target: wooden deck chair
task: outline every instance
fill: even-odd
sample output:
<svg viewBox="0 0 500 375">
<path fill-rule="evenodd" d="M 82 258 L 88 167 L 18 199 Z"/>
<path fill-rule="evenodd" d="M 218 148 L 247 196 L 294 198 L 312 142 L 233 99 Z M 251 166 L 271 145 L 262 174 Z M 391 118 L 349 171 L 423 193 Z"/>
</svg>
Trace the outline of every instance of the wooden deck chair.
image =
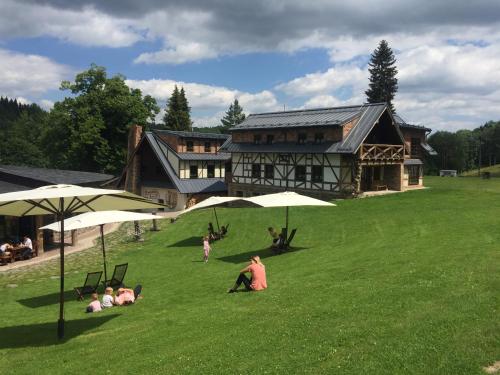
<svg viewBox="0 0 500 375">
<path fill-rule="evenodd" d="M 112 276 L 110 280 L 106 280 L 102 283 L 106 286 L 104 287 L 109 287 L 116 288 L 123 287 L 123 281 L 128 267 L 128 263 L 124 264 L 116 265 Z"/>
<path fill-rule="evenodd" d="M 297 229 L 293 229 L 287 241 L 286 242 L 286 247 L 290 247 L 290 243 L 291 243 L 296 233 Z"/>
<path fill-rule="evenodd" d="M 103 271 L 98 271 L 100 272 L 96 272 L 88 273 L 84 284 L 82 287 L 75 287 L 74 289 L 76 293 L 79 300 L 83 300 L 85 294 L 90 294 L 95 293 L 99 285 L 100 280 L 102 276 Z"/>
</svg>

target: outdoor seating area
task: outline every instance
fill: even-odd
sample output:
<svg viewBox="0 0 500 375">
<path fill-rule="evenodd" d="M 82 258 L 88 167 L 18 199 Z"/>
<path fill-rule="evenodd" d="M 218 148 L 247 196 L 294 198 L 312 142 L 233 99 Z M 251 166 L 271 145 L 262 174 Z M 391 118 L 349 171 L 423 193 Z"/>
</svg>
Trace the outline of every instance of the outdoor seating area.
<svg viewBox="0 0 500 375">
<path fill-rule="evenodd" d="M 18 261 L 25 261 L 38 256 L 38 245 L 36 241 L 33 241 L 32 245 L 32 249 L 26 246 L 18 244 L 19 245 L 10 245 L 7 251 L 0 251 L 0 265 L 4 265 Z"/>
</svg>

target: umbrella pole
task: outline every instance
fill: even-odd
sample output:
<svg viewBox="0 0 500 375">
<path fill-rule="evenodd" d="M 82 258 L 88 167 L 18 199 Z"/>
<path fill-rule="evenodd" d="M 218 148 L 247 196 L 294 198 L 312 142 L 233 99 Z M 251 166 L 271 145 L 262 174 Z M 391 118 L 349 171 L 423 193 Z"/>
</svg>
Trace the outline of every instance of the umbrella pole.
<svg viewBox="0 0 500 375">
<path fill-rule="evenodd" d="M 108 280 L 107 275 L 107 270 L 106 255 L 105 248 L 104 233 L 104 229 L 103 231 L 104 224 L 101 224 L 100 227 L 101 242 L 102 246 L 102 250 L 104 266 L 104 270 L 105 282 L 109 281 Z"/>
<path fill-rule="evenodd" d="M 283 240 L 286 242 L 288 237 L 288 233 L 289 219 L 289 208 L 290 207 L 286 206 L 286 227 L 285 225 L 286 229 L 285 236 L 286 238 Z"/>
<path fill-rule="evenodd" d="M 64 198 L 60 198 L 59 220 L 61 224 L 60 239 L 60 307 L 58 325 L 58 338 L 61 339 L 64 337 L 64 244 L 65 246 L 64 239 Z"/>
<path fill-rule="evenodd" d="M 216 222 L 218 230 L 219 234 L 220 233 L 220 229 L 217 215 L 215 207 L 213 209 L 214 211 Z"/>
</svg>

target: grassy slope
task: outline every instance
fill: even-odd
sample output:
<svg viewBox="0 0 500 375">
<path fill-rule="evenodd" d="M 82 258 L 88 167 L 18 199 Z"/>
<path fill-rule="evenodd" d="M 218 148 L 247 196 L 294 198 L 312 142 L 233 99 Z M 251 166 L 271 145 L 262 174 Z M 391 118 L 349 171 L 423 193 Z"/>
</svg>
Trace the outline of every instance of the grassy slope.
<svg viewBox="0 0 500 375">
<path fill-rule="evenodd" d="M 262 259 L 267 267 L 269 288 L 265 292 L 224 294 L 251 253 L 266 257 L 269 240 L 265 227 L 282 224 L 284 209 L 219 209 L 219 218 L 231 224 L 229 237 L 215 244 L 208 264 L 201 263 L 202 249 L 198 243 L 208 221 L 213 220 L 211 212 L 203 211 L 187 215 L 158 233 L 149 233 L 144 244 L 126 243 L 117 233 L 109 240 L 111 263 L 130 262 L 128 284 L 143 283 L 145 298 L 135 305 L 90 315 L 83 314 L 84 304 L 70 298 L 66 306 L 67 340 L 59 345 L 55 339 L 55 327 L 58 280 L 49 277 L 57 275 L 57 264 L 0 275 L 1 304 L 0 311 L 0 373 L 77 373 L 94 368 L 111 373 L 256 373 L 429 374 L 482 374 L 481 367 L 500 358 L 498 315 L 500 219 L 500 180 L 428 178 L 431 189 L 369 199 L 340 201 L 337 208 L 291 208 L 291 226 L 299 228 L 295 241 L 298 251 Z M 67 257 L 67 289 L 83 282 L 84 272 L 101 269 L 98 249 Z M 6 283 L 17 283 L 17 288 L 7 288 Z"/>
<path fill-rule="evenodd" d="M 488 167 L 483 167 L 481 168 L 481 172 L 490 172 L 492 177 L 500 177 L 500 164 L 498 164 Z M 479 174 L 478 173 L 477 168 L 463 173 L 460 175 L 468 177 L 470 176 L 475 177 Z"/>
</svg>

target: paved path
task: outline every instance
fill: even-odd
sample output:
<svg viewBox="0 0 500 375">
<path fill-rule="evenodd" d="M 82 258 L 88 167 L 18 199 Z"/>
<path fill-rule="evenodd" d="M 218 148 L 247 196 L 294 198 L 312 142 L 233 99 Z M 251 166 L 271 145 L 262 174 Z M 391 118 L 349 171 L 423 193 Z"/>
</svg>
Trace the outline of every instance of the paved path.
<svg viewBox="0 0 500 375">
<path fill-rule="evenodd" d="M 85 250 L 94 246 L 95 240 L 100 237 L 100 230 L 98 226 L 93 229 L 79 235 L 77 244 L 73 246 L 69 244 L 65 244 L 65 255 Z M 19 268 L 41 263 L 59 257 L 59 249 L 56 249 L 45 252 L 37 257 L 30 259 L 32 260 L 18 261 L 10 263 L 4 266 L 0 266 L 0 272 Z M 104 234 L 106 235 L 115 231 L 120 227 L 122 223 L 113 223 L 104 225 Z M 168 218 L 177 217 L 180 212 L 161 212 L 157 215 Z"/>
</svg>

